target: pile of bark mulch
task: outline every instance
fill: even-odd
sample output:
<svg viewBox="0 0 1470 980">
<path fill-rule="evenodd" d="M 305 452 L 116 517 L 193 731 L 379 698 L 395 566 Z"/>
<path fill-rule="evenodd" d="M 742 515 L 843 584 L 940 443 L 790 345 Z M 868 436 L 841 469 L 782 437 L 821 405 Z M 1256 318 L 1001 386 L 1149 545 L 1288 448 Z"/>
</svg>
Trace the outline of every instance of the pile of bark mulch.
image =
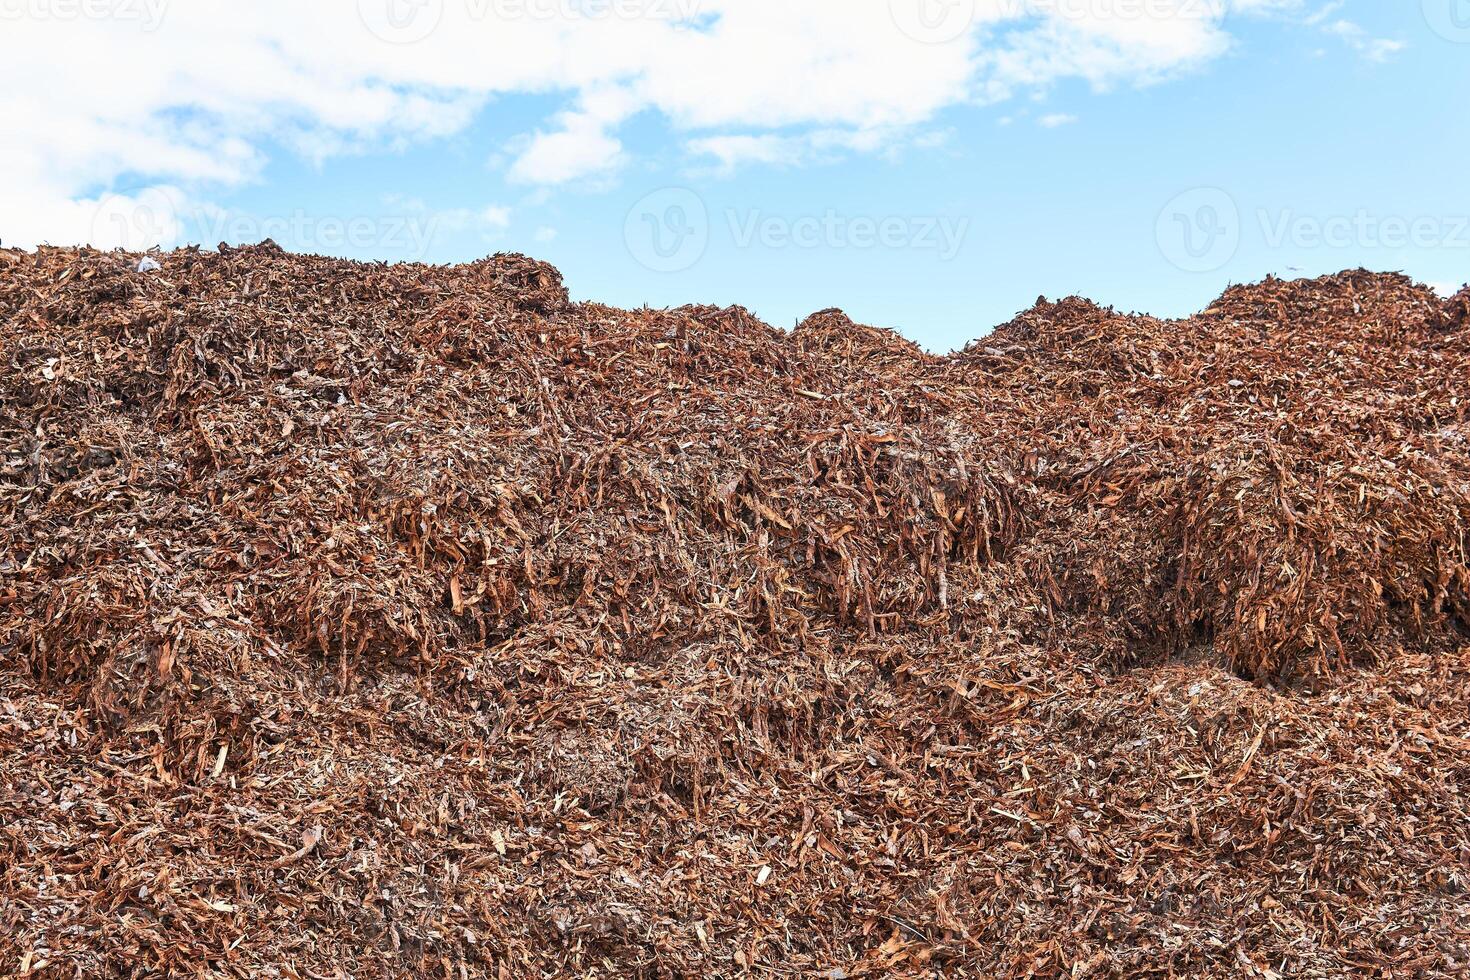
<svg viewBox="0 0 1470 980">
<path fill-rule="evenodd" d="M 271 246 L 172 253 L 141 274 L 136 254 L 0 250 L 0 976 L 52 977 L 1199 976 L 1452 976 L 1470 970 L 1470 292 L 1447 302 L 1400 276 L 1363 273 L 1238 287 L 1184 322 L 1121 315 L 1076 298 L 1039 305 L 957 354 L 938 358 L 830 309 L 783 333 L 735 307 L 628 311 L 570 302 L 555 269 L 512 254 L 458 267 L 382 266 L 287 254 Z"/>
</svg>

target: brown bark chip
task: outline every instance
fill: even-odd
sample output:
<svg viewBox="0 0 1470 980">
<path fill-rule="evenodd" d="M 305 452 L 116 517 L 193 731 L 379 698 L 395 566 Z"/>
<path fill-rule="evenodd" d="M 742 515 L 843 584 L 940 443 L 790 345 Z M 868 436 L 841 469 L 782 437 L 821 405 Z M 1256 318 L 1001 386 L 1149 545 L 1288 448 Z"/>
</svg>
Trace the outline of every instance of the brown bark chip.
<svg viewBox="0 0 1470 980">
<path fill-rule="evenodd" d="M 453 267 L 381 266 L 290 254 L 271 245 L 162 255 L 159 271 L 138 272 L 138 255 L 62 249 L 0 254 L 0 976 L 50 977 L 1451 976 L 1470 970 L 1470 422 L 1470 302 L 1370 272 L 1236 287 L 1187 321 L 1123 315 L 1077 298 L 1041 303 L 959 353 L 941 357 L 828 309 L 783 333 L 736 307 L 628 311 L 570 301 L 556 269 L 517 255 Z"/>
</svg>

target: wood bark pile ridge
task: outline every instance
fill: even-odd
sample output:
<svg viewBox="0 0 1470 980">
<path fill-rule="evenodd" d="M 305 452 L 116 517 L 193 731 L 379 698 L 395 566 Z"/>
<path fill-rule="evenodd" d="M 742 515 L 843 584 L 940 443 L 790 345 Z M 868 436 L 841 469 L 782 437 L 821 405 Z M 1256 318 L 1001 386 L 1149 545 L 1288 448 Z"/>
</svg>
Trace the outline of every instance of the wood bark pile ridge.
<svg viewBox="0 0 1470 980">
<path fill-rule="evenodd" d="M 1401 276 L 1361 272 L 1233 287 L 1200 315 L 1176 322 L 1119 313 L 1077 298 L 1039 304 L 954 355 L 938 356 L 828 309 L 783 332 L 734 307 L 628 311 L 570 300 L 555 269 L 515 254 L 452 267 L 373 265 L 286 253 L 270 245 L 160 255 L 161 269 L 139 273 L 137 255 L 69 249 L 0 250 L 0 976 L 114 977 L 1451 976 L 1470 971 L 1470 290 L 1448 301 Z"/>
</svg>

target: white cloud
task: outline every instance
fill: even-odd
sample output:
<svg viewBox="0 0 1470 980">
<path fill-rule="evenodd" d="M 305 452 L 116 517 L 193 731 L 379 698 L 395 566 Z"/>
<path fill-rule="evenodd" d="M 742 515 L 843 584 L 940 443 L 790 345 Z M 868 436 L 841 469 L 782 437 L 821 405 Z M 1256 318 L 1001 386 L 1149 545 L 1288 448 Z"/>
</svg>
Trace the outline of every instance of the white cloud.
<svg viewBox="0 0 1470 980">
<path fill-rule="evenodd" d="M 909 143 L 917 147 L 930 149 L 943 145 L 949 138 L 948 131 L 936 130 L 916 132 L 908 128 L 867 128 L 857 130 L 817 129 L 794 136 L 770 134 L 735 134 L 695 138 L 685 144 L 686 150 L 696 157 L 709 157 L 715 160 L 717 173 L 727 174 L 744 165 L 757 164 L 791 166 L 832 159 L 847 152 L 876 152 L 891 149 Z"/>
<path fill-rule="evenodd" d="M 767 134 L 763 135 L 727 135 L 694 139 L 688 142 L 687 149 L 696 156 L 710 156 L 716 159 L 722 171 L 728 172 L 745 163 L 788 164 L 798 162 L 804 152 L 804 142 L 793 138 Z"/>
<path fill-rule="evenodd" d="M 537 229 L 533 236 L 535 241 L 539 243 L 548 243 L 554 240 L 557 236 L 557 230 L 548 226 L 542 226 Z"/>
<path fill-rule="evenodd" d="M 1039 125 L 1045 128 L 1056 128 L 1072 124 L 1078 122 L 1078 117 L 1072 114 L 1060 113 L 1055 113 L 1042 116 L 1037 121 Z"/>
<path fill-rule="evenodd" d="M 537 184 L 559 184 L 580 178 L 616 170 L 623 162 L 622 143 L 607 132 L 606 125 L 600 120 L 583 113 L 564 113 L 557 118 L 561 128 L 553 132 L 539 132 L 534 135 L 511 166 L 508 177 L 514 182 Z"/>
<path fill-rule="evenodd" d="M 139 0 L 95 7 L 113 16 L 55 17 L 60 6 L 35 2 L 6 6 L 0 29 L 0 128 L 8 134 L 0 165 L 0 240 L 17 242 L 115 240 L 94 231 L 102 193 L 186 195 L 198 200 L 258 178 L 277 144 L 312 160 L 454 134 L 512 95 L 553 97 L 560 108 L 509 147 L 508 179 L 541 187 L 611 176 L 633 158 L 621 129 L 637 114 L 652 113 L 693 151 L 729 167 L 745 162 L 805 162 L 844 152 L 881 152 L 916 137 L 947 107 L 995 100 L 1076 77 L 1100 90 L 1121 84 L 1148 84 L 1197 67 L 1230 48 L 1225 13 L 1275 10 L 1272 0 L 1150 0 L 1147 16 L 1119 16 L 1129 5 L 1052 0 L 973 0 L 973 15 L 941 43 L 904 33 L 894 12 L 913 0 L 647 0 L 585 6 L 566 0 L 257 0 L 193 0 L 187 3 Z M 383 17 L 389 3 L 408 20 Z"/>
<path fill-rule="evenodd" d="M 1345 6 L 1345 0 L 1333 0 L 1302 17 L 1302 22 L 1309 26 L 1320 26 Z"/>
<path fill-rule="evenodd" d="M 1370 61 L 1378 63 L 1386 62 L 1393 55 L 1405 50 L 1407 46 L 1406 42 L 1385 38 L 1375 38 L 1357 22 L 1337 16 L 1346 6 L 1346 0 L 1332 0 L 1298 17 L 1299 23 L 1337 37 L 1351 49 Z M 1303 0 L 1278 0 L 1279 4 L 1291 11 L 1299 11 Z M 1314 51 L 1314 56 L 1320 56 L 1326 52 Z"/>
<path fill-rule="evenodd" d="M 353 217 L 396 218 L 409 218 L 432 223 L 436 227 L 446 231 L 480 230 L 485 231 L 502 230 L 510 226 L 512 212 L 507 206 L 489 205 L 477 211 L 467 208 L 433 209 L 420 198 L 394 194 L 383 196 L 381 213 L 376 215 L 359 215 Z"/>
<path fill-rule="evenodd" d="M 1371 37 L 1361 25 L 1345 19 L 1337 19 L 1325 25 L 1323 30 L 1340 38 L 1352 49 L 1370 61 L 1381 63 L 1408 47 L 1404 42 L 1392 39 Z"/>
</svg>

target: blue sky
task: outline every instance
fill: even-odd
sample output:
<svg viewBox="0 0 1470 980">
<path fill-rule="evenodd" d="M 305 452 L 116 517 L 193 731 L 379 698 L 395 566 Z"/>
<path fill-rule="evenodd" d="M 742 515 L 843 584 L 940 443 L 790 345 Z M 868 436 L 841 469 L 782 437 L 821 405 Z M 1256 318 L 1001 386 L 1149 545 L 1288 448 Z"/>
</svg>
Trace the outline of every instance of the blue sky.
<svg viewBox="0 0 1470 980">
<path fill-rule="evenodd" d="M 1368 268 L 1405 271 L 1444 290 L 1470 279 L 1470 126 L 1470 0 L 788 0 L 355 0 L 306 5 L 169 0 L 0 0 L 1 124 L 11 145 L 0 168 L 0 242 L 144 247 L 274 238 L 286 248 L 384 260 L 462 261 L 500 250 L 523 251 L 558 265 L 575 297 L 623 305 L 742 304 L 779 327 L 831 305 L 941 351 L 960 346 L 1044 296 L 1080 293 L 1103 303 L 1172 317 L 1201 308 L 1230 282 Z"/>
</svg>

